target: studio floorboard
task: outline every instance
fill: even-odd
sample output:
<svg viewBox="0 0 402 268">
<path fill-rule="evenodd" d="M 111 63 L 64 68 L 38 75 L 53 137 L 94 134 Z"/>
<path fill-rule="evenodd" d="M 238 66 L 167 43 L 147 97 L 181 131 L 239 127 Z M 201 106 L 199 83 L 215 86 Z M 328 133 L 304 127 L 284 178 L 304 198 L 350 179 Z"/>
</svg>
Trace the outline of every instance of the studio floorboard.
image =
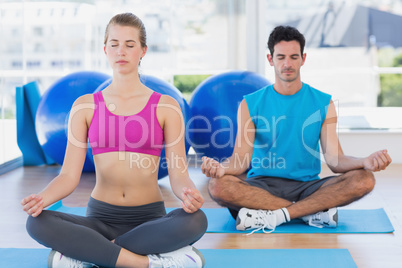
<svg viewBox="0 0 402 268">
<path fill-rule="evenodd" d="M 402 193 L 402 165 L 392 164 L 387 170 L 376 173 L 377 182 L 374 191 L 364 198 L 345 208 L 373 209 L 381 207 L 385 209 L 395 229 L 395 233 L 385 234 L 254 234 L 250 236 L 238 234 L 207 233 L 194 245 L 201 249 L 255 249 L 259 248 L 266 249 L 276 248 L 283 249 L 312 248 L 345 248 L 349 250 L 358 267 L 377 268 L 384 267 L 391 268 L 402 267 Z M 31 193 L 35 193 L 41 190 L 60 170 L 60 166 L 42 166 L 40 167 L 21 167 L 0 176 L 0 188 L 3 192 L 0 196 L 0 247 L 29 248 L 40 248 L 41 246 L 30 238 L 25 230 L 26 215 L 22 210 L 20 204 L 21 199 Z M 94 173 L 83 173 L 81 181 L 75 192 L 65 199 L 64 204 L 70 206 L 85 206 L 95 181 Z M 199 190 L 203 193 L 205 200 L 204 208 L 220 207 L 209 196 L 207 190 L 208 179 L 202 174 L 198 168 L 190 167 L 190 174 Z M 165 206 L 170 207 L 175 207 L 180 205 L 179 201 L 173 195 L 167 178 L 163 178 L 159 183 L 165 198 Z M 323 166 L 322 177 L 330 174 L 329 170 Z"/>
</svg>

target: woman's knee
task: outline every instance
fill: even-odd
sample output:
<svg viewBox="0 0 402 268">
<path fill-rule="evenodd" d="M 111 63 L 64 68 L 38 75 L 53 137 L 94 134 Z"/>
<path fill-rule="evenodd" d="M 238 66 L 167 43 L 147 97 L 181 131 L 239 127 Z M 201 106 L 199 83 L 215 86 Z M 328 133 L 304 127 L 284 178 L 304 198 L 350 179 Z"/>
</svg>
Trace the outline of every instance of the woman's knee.
<svg viewBox="0 0 402 268">
<path fill-rule="evenodd" d="M 193 213 L 188 213 L 184 212 L 188 215 L 185 216 L 188 218 L 185 222 L 186 222 L 186 229 L 191 233 L 192 233 L 197 236 L 200 235 L 202 236 L 206 231 L 208 226 L 208 223 L 207 218 L 204 212 L 201 209 Z"/>
<path fill-rule="evenodd" d="M 189 244 L 192 244 L 199 240 L 205 233 L 207 229 L 208 225 L 208 223 L 207 218 L 205 214 L 202 210 L 198 210 L 197 212 L 190 214 L 191 218 L 191 223 L 186 225 L 187 236 Z"/>
<path fill-rule="evenodd" d="M 44 217 L 43 211 L 41 214 L 36 217 L 29 216 L 26 222 L 26 229 L 28 233 L 33 239 L 37 240 L 41 238 L 42 237 L 45 230 L 43 220 L 45 216 Z"/>
<path fill-rule="evenodd" d="M 198 229 L 201 231 L 199 232 L 205 233 L 207 229 L 208 225 L 208 221 L 206 215 L 202 210 L 198 210 L 195 214 L 196 219 L 198 222 Z"/>
<path fill-rule="evenodd" d="M 48 243 L 54 239 L 55 234 L 60 233 L 60 227 L 56 217 L 53 215 L 53 211 L 44 210 L 41 214 L 36 217 L 29 216 L 26 223 L 26 229 L 29 235 L 35 240 L 43 245 L 48 246 Z"/>
</svg>

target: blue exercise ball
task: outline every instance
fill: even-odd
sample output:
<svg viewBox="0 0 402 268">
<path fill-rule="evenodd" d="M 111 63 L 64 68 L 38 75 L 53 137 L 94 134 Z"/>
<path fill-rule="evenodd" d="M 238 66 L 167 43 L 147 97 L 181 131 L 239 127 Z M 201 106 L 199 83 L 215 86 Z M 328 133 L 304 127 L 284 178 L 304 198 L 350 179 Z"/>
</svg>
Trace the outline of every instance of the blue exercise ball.
<svg viewBox="0 0 402 268">
<path fill-rule="evenodd" d="M 169 95 L 177 101 L 182 111 L 184 119 L 185 126 L 187 126 L 187 123 L 191 116 L 191 111 L 190 107 L 187 103 L 182 94 L 176 87 L 163 80 L 156 77 L 149 75 L 145 75 L 143 73 L 140 77 L 140 81 L 146 86 L 154 91 L 165 95 Z M 167 164 L 165 156 L 165 148 L 164 146 L 161 153 L 161 157 L 159 167 L 158 180 L 168 175 L 168 171 Z M 106 88 L 112 81 L 112 79 L 108 79 L 96 89 L 94 93 L 102 90 Z M 186 134 L 185 141 L 186 155 L 190 147 L 190 145 L 187 131 L 187 127 L 184 134 Z"/>
<path fill-rule="evenodd" d="M 35 127 L 39 142 L 45 153 L 49 155 L 54 161 L 61 165 L 63 164 L 67 142 L 67 134 L 68 118 L 72 105 L 77 98 L 83 95 L 91 93 L 101 84 L 106 80 L 111 78 L 109 75 L 103 73 L 90 71 L 82 71 L 69 74 L 56 81 L 43 95 L 40 102 L 37 110 Z M 87 154 L 83 170 L 87 172 L 94 171 L 94 168 L 91 149 L 88 144 Z"/>
<path fill-rule="evenodd" d="M 245 95 L 252 93 L 266 86 L 271 84 L 266 78 L 256 73 L 245 71 L 231 71 L 221 74 L 212 76 L 204 80 L 194 91 L 190 103 L 192 118 L 189 124 L 189 131 L 193 133 L 190 144 L 200 157 L 207 156 L 221 161 L 231 155 L 233 151 L 237 130 L 237 111 L 240 103 Z"/>
</svg>

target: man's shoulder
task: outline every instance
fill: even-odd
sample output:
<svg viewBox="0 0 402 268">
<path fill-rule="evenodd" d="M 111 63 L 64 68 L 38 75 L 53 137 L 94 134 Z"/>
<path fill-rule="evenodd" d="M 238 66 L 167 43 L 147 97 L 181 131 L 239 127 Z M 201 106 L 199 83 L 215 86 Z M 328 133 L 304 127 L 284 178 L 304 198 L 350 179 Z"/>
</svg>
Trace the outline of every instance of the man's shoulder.
<svg viewBox="0 0 402 268">
<path fill-rule="evenodd" d="M 244 96 L 244 98 L 249 99 L 257 98 L 257 99 L 259 98 L 267 92 L 272 85 L 268 85 L 264 87 L 255 91 Z"/>
<path fill-rule="evenodd" d="M 306 83 L 303 83 L 303 84 L 306 88 L 308 90 L 313 94 L 325 97 L 331 97 L 331 95 L 323 91 L 317 89 L 313 87 Z"/>
</svg>

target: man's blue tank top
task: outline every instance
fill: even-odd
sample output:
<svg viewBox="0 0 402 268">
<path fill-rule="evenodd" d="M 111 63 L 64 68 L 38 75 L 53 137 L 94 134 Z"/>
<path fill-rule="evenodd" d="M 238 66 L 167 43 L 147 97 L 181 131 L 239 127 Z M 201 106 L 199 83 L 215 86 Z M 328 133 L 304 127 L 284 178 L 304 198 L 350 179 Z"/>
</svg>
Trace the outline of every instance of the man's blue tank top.
<svg viewBox="0 0 402 268">
<path fill-rule="evenodd" d="M 326 117 L 328 106 L 332 96 L 313 88 L 304 82 L 302 87 L 298 92 L 293 95 L 281 95 L 274 90 L 272 84 L 244 97 L 248 107 L 251 118 L 255 126 L 256 131 L 252 158 L 251 161 L 251 168 L 247 174 L 248 178 L 263 176 L 285 178 L 302 181 L 310 181 L 318 179 L 321 168 L 319 138 L 320 140 L 321 127 Z"/>
</svg>

